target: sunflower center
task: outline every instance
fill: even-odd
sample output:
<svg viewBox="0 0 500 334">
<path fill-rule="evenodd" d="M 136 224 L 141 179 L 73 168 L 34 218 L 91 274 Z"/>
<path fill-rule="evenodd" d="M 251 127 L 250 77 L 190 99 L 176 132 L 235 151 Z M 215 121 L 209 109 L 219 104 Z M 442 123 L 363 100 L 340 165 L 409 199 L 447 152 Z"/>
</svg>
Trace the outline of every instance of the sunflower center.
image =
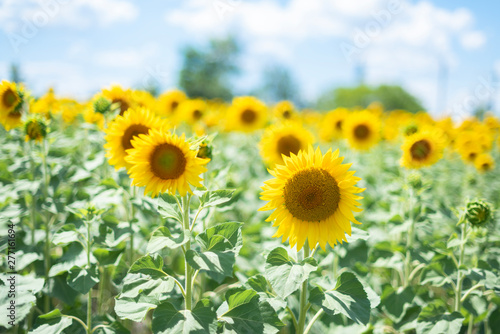
<svg viewBox="0 0 500 334">
<path fill-rule="evenodd" d="M 243 123 L 249 124 L 253 123 L 256 120 L 257 116 L 256 112 L 250 109 L 245 109 L 241 115 L 241 119 Z"/>
<path fill-rule="evenodd" d="M 476 152 L 470 152 L 468 156 L 469 160 L 474 161 L 477 155 L 477 154 Z"/>
<path fill-rule="evenodd" d="M 20 119 L 22 115 L 21 112 L 20 108 L 19 110 L 14 110 L 10 112 L 9 111 L 8 117 L 11 118 L 16 119 Z"/>
<path fill-rule="evenodd" d="M 482 170 L 487 171 L 489 171 L 491 169 L 491 165 L 488 163 L 483 163 L 481 166 Z"/>
<path fill-rule="evenodd" d="M 430 143 L 426 140 L 422 139 L 422 140 L 417 141 L 411 146 L 410 151 L 411 154 L 413 159 L 418 160 L 423 160 L 428 157 L 431 151 L 431 147 Z"/>
<path fill-rule="evenodd" d="M 316 168 L 300 171 L 287 181 L 284 188 L 284 193 L 285 205 L 289 212 L 296 218 L 304 221 L 313 222 L 317 222 L 325 219 L 331 216 L 337 210 L 340 200 L 340 190 L 334 177 L 325 170 Z"/>
<path fill-rule="evenodd" d="M 8 88 L 4 93 L 2 97 L 2 99 L 3 105 L 7 107 L 8 108 L 10 108 L 14 106 L 17 99 L 17 95 L 16 94 L 12 89 Z"/>
<path fill-rule="evenodd" d="M 129 126 L 122 136 L 122 146 L 125 150 L 133 148 L 133 146 L 131 142 L 135 137 L 141 134 L 147 134 L 149 130 L 149 127 L 139 124 L 134 124 L 130 126 Z"/>
<path fill-rule="evenodd" d="M 197 109 L 193 111 L 193 119 L 195 120 L 199 120 L 202 116 L 203 115 L 201 111 Z"/>
<path fill-rule="evenodd" d="M 173 111 L 178 107 L 179 103 L 177 101 L 173 101 L 171 104 L 171 110 Z"/>
<path fill-rule="evenodd" d="M 284 117 L 282 118 L 289 119 L 291 116 L 291 112 L 289 110 L 285 110 L 287 111 L 284 111 L 282 115 Z"/>
<path fill-rule="evenodd" d="M 121 98 L 117 98 L 112 101 L 114 103 L 119 103 L 120 105 L 120 115 L 123 115 L 125 111 L 127 111 L 129 108 L 130 107 L 128 103 L 122 99 Z"/>
<path fill-rule="evenodd" d="M 354 128 L 354 134 L 357 139 L 363 140 L 368 138 L 370 134 L 370 130 L 366 125 L 362 124 L 358 125 Z"/>
<path fill-rule="evenodd" d="M 165 180 L 172 179 L 176 179 L 184 173 L 186 165 L 186 159 L 182 151 L 177 147 L 170 144 L 166 143 L 160 145 L 156 147 L 151 156 L 150 160 L 152 171 L 155 175 L 160 178 Z"/>
<path fill-rule="evenodd" d="M 293 135 L 288 135 L 280 138 L 277 143 L 277 149 L 280 155 L 282 154 L 288 156 L 290 156 L 291 153 L 296 154 L 298 153 L 301 147 L 301 143 L 300 140 Z"/>
<path fill-rule="evenodd" d="M 335 128 L 338 130 L 342 130 L 342 120 L 338 120 L 335 124 Z"/>
</svg>

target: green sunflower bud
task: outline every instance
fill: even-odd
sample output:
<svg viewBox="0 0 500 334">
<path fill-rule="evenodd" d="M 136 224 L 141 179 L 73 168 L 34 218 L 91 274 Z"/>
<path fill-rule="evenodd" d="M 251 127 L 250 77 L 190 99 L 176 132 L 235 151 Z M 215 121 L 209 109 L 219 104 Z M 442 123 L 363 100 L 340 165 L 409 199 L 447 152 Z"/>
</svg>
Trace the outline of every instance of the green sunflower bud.
<svg viewBox="0 0 500 334">
<path fill-rule="evenodd" d="M 403 132 L 405 136 L 409 136 L 418 132 L 418 126 L 415 124 L 411 124 L 407 126 L 403 129 Z"/>
<path fill-rule="evenodd" d="M 94 112 L 102 114 L 104 114 L 108 113 L 111 109 L 112 102 L 108 99 L 104 97 L 101 96 L 94 100 L 93 105 Z"/>
<path fill-rule="evenodd" d="M 210 145 L 205 141 L 201 142 L 203 143 L 200 143 L 197 155 L 198 158 L 211 159 L 212 157 L 212 149 Z"/>
<path fill-rule="evenodd" d="M 480 200 L 475 200 L 467 203 L 467 206 L 465 216 L 466 221 L 467 221 L 474 226 L 482 226 L 486 224 L 493 219 L 493 213 L 489 204 L 484 201 Z"/>
<path fill-rule="evenodd" d="M 33 119 L 29 119 L 25 124 L 25 127 L 26 141 L 33 140 L 40 142 L 41 141 L 46 137 L 48 131 L 46 123 L 41 119 L 35 118 L 31 118 Z"/>
<path fill-rule="evenodd" d="M 422 188 L 423 184 L 422 178 L 420 173 L 416 172 L 412 172 L 408 177 L 408 182 L 411 187 L 418 190 Z"/>
</svg>

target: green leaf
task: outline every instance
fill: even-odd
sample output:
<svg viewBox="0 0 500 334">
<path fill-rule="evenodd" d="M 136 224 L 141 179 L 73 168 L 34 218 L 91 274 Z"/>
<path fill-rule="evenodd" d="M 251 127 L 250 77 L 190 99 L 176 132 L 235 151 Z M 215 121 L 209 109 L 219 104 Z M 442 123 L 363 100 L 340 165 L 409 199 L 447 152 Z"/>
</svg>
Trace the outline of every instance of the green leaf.
<svg viewBox="0 0 500 334">
<path fill-rule="evenodd" d="M 11 306 L 12 305 L 11 301 L 15 301 L 15 320 L 14 324 L 20 323 L 29 313 L 31 309 L 36 303 L 36 294 L 43 289 L 44 279 L 35 277 L 34 275 L 29 275 L 23 276 L 16 274 L 0 274 L 0 308 L 2 311 L 2 315 L 0 318 L 0 326 L 7 328 L 13 327 L 9 322 L 14 319 L 9 318 Z M 12 284 L 15 288 L 15 299 L 12 295 L 9 296 Z"/>
<path fill-rule="evenodd" d="M 158 198 L 158 211 L 163 218 L 172 218 L 182 223 L 183 220 L 181 211 L 180 211 L 176 197 L 167 193 L 162 193 Z"/>
<path fill-rule="evenodd" d="M 177 310 L 170 302 L 162 303 L 153 313 L 152 328 L 153 333 L 160 334 L 184 334 L 193 333 L 198 334 L 215 333 L 217 328 L 217 321 L 216 314 L 213 310 L 212 306 L 208 300 L 205 299 L 198 302 L 192 311 L 188 310 Z"/>
<path fill-rule="evenodd" d="M 487 288 L 485 289 L 495 289 L 495 287 L 500 288 L 500 279 L 492 272 L 488 270 L 482 269 L 470 269 L 466 274 L 467 277 L 472 280 L 482 284 Z"/>
<path fill-rule="evenodd" d="M 407 308 L 411 306 L 415 295 L 412 288 L 410 287 L 403 288 L 401 287 L 395 290 L 391 287 L 388 288 L 382 296 L 382 306 L 384 311 L 396 322 L 400 321 L 405 314 Z"/>
<path fill-rule="evenodd" d="M 315 259 L 310 257 L 305 259 L 299 263 L 293 263 L 290 259 L 286 250 L 282 247 L 278 247 L 271 251 L 267 257 L 265 269 L 265 276 L 275 291 L 281 298 L 285 298 L 297 290 L 306 279 L 308 279 L 310 273 L 317 269 L 317 263 Z"/>
<path fill-rule="evenodd" d="M 417 320 L 417 325 L 416 330 L 417 334 L 454 334 L 459 333 L 460 329 L 461 329 L 464 318 L 461 313 L 458 312 L 448 313 L 443 302 L 435 302 L 423 308 Z"/>
<path fill-rule="evenodd" d="M 116 314 L 122 319 L 129 319 L 138 322 L 142 321 L 150 309 L 154 309 L 163 302 L 170 298 L 171 292 L 175 286 L 175 281 L 170 276 L 159 279 L 152 279 L 149 275 L 128 273 L 124 280 L 124 284 L 121 293 L 116 297 L 115 308 Z"/>
<path fill-rule="evenodd" d="M 68 271 L 75 266 L 80 267 L 84 267 L 87 263 L 87 257 L 86 252 L 81 244 L 74 242 L 68 246 L 68 248 L 60 259 L 58 263 L 54 264 L 49 271 L 49 277 L 57 276 Z M 97 263 L 95 258 L 91 253 L 91 263 Z"/>
<path fill-rule="evenodd" d="M 225 276 L 231 277 L 233 274 L 233 268 L 236 256 L 239 252 L 242 246 L 242 240 L 241 229 L 242 223 L 229 222 L 216 225 L 199 234 L 195 239 L 202 248 L 202 252 L 198 252 L 194 250 L 189 250 L 186 254 L 186 258 L 189 264 L 195 269 L 205 271 L 216 281 L 221 282 Z"/>
<path fill-rule="evenodd" d="M 65 225 L 53 236 L 52 241 L 55 245 L 65 245 L 69 244 L 73 242 L 82 242 L 80 239 L 80 234 L 79 232 L 73 224 L 68 224 L 66 225 Z"/>
<path fill-rule="evenodd" d="M 67 282 L 70 287 L 79 292 L 83 294 L 87 294 L 99 281 L 99 275 L 97 267 L 95 266 L 81 268 L 75 266 L 69 270 L 67 278 Z"/>
<path fill-rule="evenodd" d="M 96 258 L 100 266 L 108 266 L 110 265 L 117 266 L 121 258 L 122 253 L 123 255 L 123 250 L 117 249 L 119 250 L 112 250 L 104 248 L 96 248 L 93 250 L 93 254 Z"/>
<path fill-rule="evenodd" d="M 61 333 L 68 327 L 72 325 L 72 319 L 63 316 L 59 310 L 60 309 L 56 309 L 48 313 L 40 316 L 35 320 L 34 330 L 29 333 L 36 334 L 56 334 Z"/>
<path fill-rule="evenodd" d="M 235 190 L 225 189 L 221 189 L 223 190 L 210 191 L 206 191 L 202 196 L 200 199 L 202 206 L 206 208 L 207 207 L 217 206 L 230 201 L 234 194 Z"/>
<path fill-rule="evenodd" d="M 167 227 L 162 226 L 155 230 L 152 234 L 147 246 L 147 252 L 152 253 L 157 252 L 165 248 L 174 249 L 180 247 L 186 243 L 190 240 L 190 230 L 185 230 L 180 233 L 172 234 Z"/>
<path fill-rule="evenodd" d="M 334 290 L 323 291 L 321 288 L 315 288 L 311 291 L 309 299 L 311 303 L 322 307 L 325 313 L 332 315 L 339 313 L 343 314 L 357 323 L 361 323 L 365 325 L 369 322 L 370 316 L 370 301 L 363 287 L 363 286 L 354 274 L 349 272 L 344 272 L 338 279 Z"/>
<path fill-rule="evenodd" d="M 369 234 L 368 232 L 353 226 L 352 228 L 351 226 L 351 235 L 346 235 L 347 241 L 350 243 L 359 239 L 363 240 L 367 240 L 369 238 Z"/>
<path fill-rule="evenodd" d="M 93 334 L 130 334 L 130 331 L 126 328 L 120 323 L 116 321 L 107 326 L 97 328 Z"/>
<path fill-rule="evenodd" d="M 128 273 L 140 273 L 151 276 L 151 278 L 156 279 L 168 276 L 163 270 L 163 258 L 158 254 L 146 255 L 136 260 L 130 268 Z"/>
<path fill-rule="evenodd" d="M 225 333 L 277 333 L 284 325 L 280 320 L 274 308 L 266 301 L 261 301 L 259 295 L 253 290 L 246 290 L 243 288 L 230 289 L 226 294 L 226 301 L 217 309 L 217 314 L 220 320 L 224 322 Z"/>
</svg>

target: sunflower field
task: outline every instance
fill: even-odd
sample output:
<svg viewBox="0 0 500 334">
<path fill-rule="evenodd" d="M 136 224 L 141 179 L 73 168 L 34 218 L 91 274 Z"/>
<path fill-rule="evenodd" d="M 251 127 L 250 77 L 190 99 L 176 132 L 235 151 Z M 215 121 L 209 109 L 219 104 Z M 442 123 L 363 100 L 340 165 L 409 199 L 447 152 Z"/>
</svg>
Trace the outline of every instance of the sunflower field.
<svg viewBox="0 0 500 334">
<path fill-rule="evenodd" d="M 299 110 L 286 100 L 271 106 L 251 96 L 235 97 L 231 103 L 215 100 L 190 99 L 181 91 L 168 91 L 155 98 L 149 92 L 113 86 L 102 90 L 87 102 L 58 97 L 51 91 L 37 98 L 26 87 L 5 80 L 0 83 L 0 234 L 1 262 L 0 289 L 1 333 L 85 333 L 89 334 L 134 333 L 447 333 L 500 333 L 500 236 L 494 211 L 500 207 L 500 119 L 493 115 L 459 120 L 397 110 L 387 110 L 375 102 L 366 109 Z"/>
</svg>

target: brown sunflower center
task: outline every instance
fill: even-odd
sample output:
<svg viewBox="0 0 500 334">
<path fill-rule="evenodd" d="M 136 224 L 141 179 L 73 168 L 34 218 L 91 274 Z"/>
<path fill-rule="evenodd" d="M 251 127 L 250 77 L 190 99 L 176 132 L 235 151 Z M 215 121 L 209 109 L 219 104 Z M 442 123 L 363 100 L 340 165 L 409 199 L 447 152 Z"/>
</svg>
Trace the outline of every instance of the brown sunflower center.
<svg viewBox="0 0 500 334">
<path fill-rule="evenodd" d="M 289 110 L 285 110 L 287 111 L 284 111 L 282 115 L 283 117 L 283 118 L 287 119 L 291 118 L 291 112 Z"/>
<path fill-rule="evenodd" d="M 186 159 L 182 151 L 176 146 L 166 143 L 160 145 L 156 147 L 151 156 L 150 160 L 152 172 L 158 177 L 165 180 L 172 179 L 176 179 L 184 173 L 186 165 Z"/>
<path fill-rule="evenodd" d="M 431 146 L 430 144 L 427 140 L 424 139 L 417 141 L 410 147 L 410 151 L 411 155 L 414 160 L 423 160 L 427 158 L 431 152 Z"/>
<path fill-rule="evenodd" d="M 257 117 L 257 115 L 255 111 L 250 109 L 245 109 L 241 115 L 241 120 L 243 123 L 250 124 L 254 123 Z"/>
<path fill-rule="evenodd" d="M 277 143 L 277 148 L 279 155 L 284 154 L 282 155 L 290 156 L 291 153 L 296 154 L 298 153 L 301 147 L 301 143 L 300 141 L 296 136 L 292 135 L 288 135 L 280 138 Z"/>
<path fill-rule="evenodd" d="M 135 137 L 141 134 L 147 134 L 149 130 L 149 127 L 139 124 L 133 124 L 127 128 L 122 137 L 122 146 L 125 150 L 133 148 L 133 146 L 131 142 Z"/>
<path fill-rule="evenodd" d="M 8 117 L 12 119 L 20 119 L 22 116 L 21 110 L 14 110 L 8 113 Z"/>
<path fill-rule="evenodd" d="M 14 106 L 17 100 L 17 96 L 15 92 L 10 88 L 8 88 L 4 93 L 2 97 L 2 100 L 3 104 L 6 108 L 10 108 Z"/>
<path fill-rule="evenodd" d="M 342 131 L 342 120 L 338 120 L 335 124 L 335 128 L 340 131 L 341 129 Z"/>
<path fill-rule="evenodd" d="M 370 130 L 366 125 L 362 124 L 358 125 L 354 128 L 354 134 L 356 138 L 360 140 L 364 140 L 368 138 L 370 134 Z"/>
<path fill-rule="evenodd" d="M 201 118 L 203 114 L 200 110 L 196 109 L 195 111 L 194 109 L 192 116 L 193 114 L 193 119 L 196 120 L 202 119 Z"/>
<path fill-rule="evenodd" d="M 488 163 L 486 163 L 488 162 L 484 163 L 481 165 L 481 169 L 484 171 L 488 171 L 492 169 L 491 168 L 492 166 Z"/>
<path fill-rule="evenodd" d="M 300 171 L 287 181 L 284 188 L 284 193 L 285 205 L 289 212 L 296 218 L 304 221 L 313 222 L 318 222 L 331 216 L 337 210 L 340 200 L 340 190 L 334 177 L 325 170 L 316 168 Z"/>
<path fill-rule="evenodd" d="M 475 152 L 470 152 L 468 155 L 469 160 L 471 161 L 475 160 L 475 159 L 477 155 L 477 153 Z"/>
<path fill-rule="evenodd" d="M 173 111 L 178 107 L 179 103 L 180 102 L 174 101 L 172 102 L 171 103 L 171 111 Z"/>
<path fill-rule="evenodd" d="M 124 100 L 120 98 L 119 98 L 112 100 L 112 103 L 119 103 L 120 105 L 120 115 L 123 115 L 125 111 L 127 111 L 129 108 L 130 107 L 128 103 Z"/>
</svg>

